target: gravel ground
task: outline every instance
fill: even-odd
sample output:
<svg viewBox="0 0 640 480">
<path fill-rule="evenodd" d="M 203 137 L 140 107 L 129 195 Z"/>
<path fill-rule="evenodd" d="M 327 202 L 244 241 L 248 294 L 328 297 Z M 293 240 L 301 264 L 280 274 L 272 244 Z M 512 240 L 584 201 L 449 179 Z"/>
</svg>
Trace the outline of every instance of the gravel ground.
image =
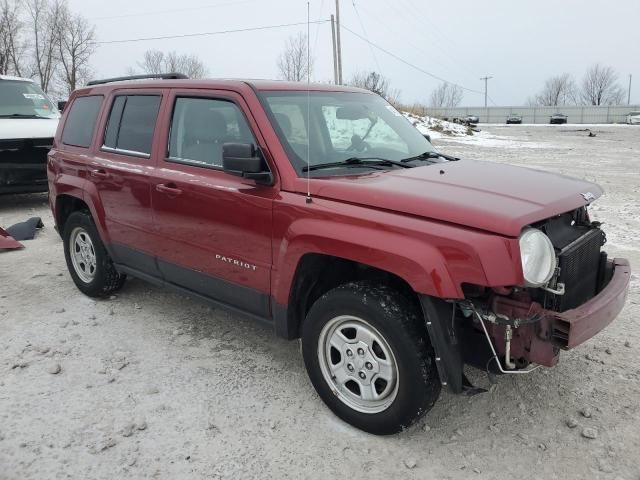
<svg viewBox="0 0 640 480">
<path fill-rule="evenodd" d="M 318 398 L 306 376 L 297 343 L 277 339 L 268 328 L 133 279 L 115 297 L 97 302 L 82 295 L 74 286 L 66 270 L 62 249 L 43 195 L 0 196 L 0 225 L 6 226 L 38 214 L 47 226 L 21 251 L 0 252 L 0 479 L 227 478 L 306 478 L 571 479 L 640 479 L 640 323 L 640 277 L 635 273 L 626 309 L 608 329 L 578 349 L 564 353 L 555 369 L 540 369 L 528 376 L 504 377 L 487 393 L 471 397 L 443 394 L 433 410 L 412 429 L 392 437 L 375 437 L 352 428 L 334 417 Z M 512 163 L 590 179 L 602 184 L 608 193 L 591 210 L 606 225 L 609 254 L 628 257 L 633 265 L 640 266 L 640 127 L 590 127 L 598 136 L 589 139 L 579 126 L 555 128 L 493 126 L 472 139 L 436 141 L 443 151 L 465 157 Z M 474 383 L 490 386 L 483 372 L 470 371 Z"/>
</svg>

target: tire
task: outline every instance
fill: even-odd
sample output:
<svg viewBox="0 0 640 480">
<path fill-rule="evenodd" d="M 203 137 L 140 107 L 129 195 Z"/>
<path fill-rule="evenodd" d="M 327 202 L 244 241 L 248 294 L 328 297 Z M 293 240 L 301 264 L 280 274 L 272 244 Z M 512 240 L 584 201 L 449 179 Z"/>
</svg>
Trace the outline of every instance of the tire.
<svg viewBox="0 0 640 480">
<path fill-rule="evenodd" d="M 432 350 L 421 311 L 411 300 L 392 288 L 367 281 L 343 284 L 326 293 L 313 304 L 302 326 L 302 353 L 309 377 L 320 397 L 337 416 L 348 423 L 367 432 L 380 435 L 394 434 L 407 428 L 432 408 L 439 396 L 441 387 Z"/>
<path fill-rule="evenodd" d="M 126 280 L 126 275 L 118 273 L 101 240 L 91 216 L 87 211 L 76 211 L 70 215 L 64 225 L 63 242 L 67 267 L 74 282 L 78 289 L 88 296 L 93 297 L 104 297 L 120 289 Z"/>
</svg>

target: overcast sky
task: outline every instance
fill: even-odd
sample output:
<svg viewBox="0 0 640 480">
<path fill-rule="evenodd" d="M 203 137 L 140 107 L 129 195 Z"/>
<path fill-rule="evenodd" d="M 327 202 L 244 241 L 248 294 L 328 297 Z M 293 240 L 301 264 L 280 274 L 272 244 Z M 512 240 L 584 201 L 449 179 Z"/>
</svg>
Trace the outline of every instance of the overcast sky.
<svg viewBox="0 0 640 480">
<path fill-rule="evenodd" d="M 539 90 L 548 76 L 568 72 L 579 81 L 587 67 L 596 62 L 612 66 L 618 73 L 626 92 L 629 74 L 633 75 L 632 102 L 640 103 L 640 0 L 451 0 L 341 0 L 341 18 L 344 26 L 419 68 L 472 90 L 482 91 L 484 87 L 480 77 L 490 74 L 489 95 L 496 105 L 521 105 Z M 99 41 L 218 31 L 306 21 L 306 0 L 113 0 L 69 0 L 73 9 L 82 13 L 95 24 Z M 94 57 L 93 67 L 98 77 L 124 74 L 128 66 L 135 66 L 147 49 L 174 50 L 180 53 L 196 54 L 205 62 L 211 77 L 277 78 L 276 60 L 288 36 L 307 29 L 305 25 L 274 29 L 221 35 L 100 45 Z M 344 79 L 349 79 L 356 71 L 380 70 L 400 92 L 403 102 L 426 101 L 438 81 L 369 45 L 348 31 L 342 30 Z M 314 79 L 327 81 L 333 78 L 330 23 L 311 26 L 311 47 L 315 58 Z M 335 0 L 311 0 L 311 20 L 328 19 L 335 7 Z M 463 105 L 475 106 L 483 103 L 483 94 L 465 92 Z"/>
</svg>

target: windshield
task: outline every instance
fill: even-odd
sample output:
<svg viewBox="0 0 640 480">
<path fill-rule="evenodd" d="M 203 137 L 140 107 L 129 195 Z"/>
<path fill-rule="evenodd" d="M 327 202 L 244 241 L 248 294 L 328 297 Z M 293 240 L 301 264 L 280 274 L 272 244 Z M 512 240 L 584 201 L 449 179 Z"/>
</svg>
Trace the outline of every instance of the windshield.
<svg viewBox="0 0 640 480">
<path fill-rule="evenodd" d="M 59 112 L 40 87 L 29 81 L 9 80 L 0 80 L 0 118 L 5 118 L 9 117 L 18 118 L 59 118 Z"/>
<path fill-rule="evenodd" d="M 353 166 L 353 159 L 383 159 L 397 161 L 435 151 L 433 147 L 419 131 L 397 110 L 378 95 L 363 93 L 339 92 L 320 92 L 292 91 L 280 92 L 265 92 L 261 95 L 264 104 L 276 126 L 276 130 L 291 162 L 301 176 L 306 174 L 308 151 L 311 166 L 332 163 L 350 161 Z M 362 161 L 357 168 L 379 168 Z M 332 173 L 343 175 L 346 171 L 340 169 Z"/>
</svg>

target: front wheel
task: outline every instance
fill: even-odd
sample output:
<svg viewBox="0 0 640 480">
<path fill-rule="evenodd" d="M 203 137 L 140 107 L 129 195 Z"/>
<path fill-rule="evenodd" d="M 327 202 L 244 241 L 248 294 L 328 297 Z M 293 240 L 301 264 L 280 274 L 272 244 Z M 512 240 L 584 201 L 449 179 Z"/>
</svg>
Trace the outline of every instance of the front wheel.
<svg viewBox="0 0 640 480">
<path fill-rule="evenodd" d="M 311 380 L 318 394 L 334 413 L 345 421 L 365 431 L 376 434 L 393 434 L 407 428 L 431 408 L 437 399 L 441 388 L 420 309 L 404 295 L 386 286 L 364 281 L 345 284 L 328 292 L 314 303 L 302 327 L 302 344 L 304 361 Z"/>
</svg>

